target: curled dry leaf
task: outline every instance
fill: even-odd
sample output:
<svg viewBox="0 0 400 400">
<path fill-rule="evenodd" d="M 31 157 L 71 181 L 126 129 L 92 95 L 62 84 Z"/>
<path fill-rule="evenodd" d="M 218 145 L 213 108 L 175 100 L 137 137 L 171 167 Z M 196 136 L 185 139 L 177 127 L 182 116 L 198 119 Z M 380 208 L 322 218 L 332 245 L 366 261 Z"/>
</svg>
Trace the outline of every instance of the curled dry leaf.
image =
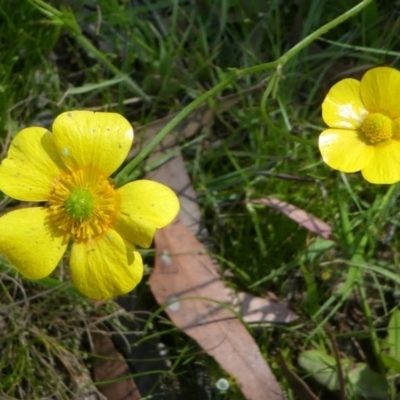
<svg viewBox="0 0 400 400">
<path fill-rule="evenodd" d="M 316 234 L 325 239 L 332 239 L 332 228 L 328 224 L 309 213 L 289 203 L 270 197 L 267 197 L 259 199 L 253 200 L 252 203 L 257 204 L 262 204 L 279 211 L 287 216 L 308 230 Z"/>
<path fill-rule="evenodd" d="M 159 304 L 166 306 L 165 310 L 174 324 L 191 337 L 229 373 L 236 379 L 246 399 L 257 400 L 280 400 L 284 398 L 280 387 L 266 362 L 262 356 L 256 343 L 236 314 L 228 305 L 231 300 L 215 268 L 214 262 L 209 255 L 205 253 L 203 246 L 182 223 L 178 222 L 158 232 L 156 236 L 156 249 L 159 255 L 156 259 L 154 270 L 150 278 L 151 289 Z"/>
</svg>

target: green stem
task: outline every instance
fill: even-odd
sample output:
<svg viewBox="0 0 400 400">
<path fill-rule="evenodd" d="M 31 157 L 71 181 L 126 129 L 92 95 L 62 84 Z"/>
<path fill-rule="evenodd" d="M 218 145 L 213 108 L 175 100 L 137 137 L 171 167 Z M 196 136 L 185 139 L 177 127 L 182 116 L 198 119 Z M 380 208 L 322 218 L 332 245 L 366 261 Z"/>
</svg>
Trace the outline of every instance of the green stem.
<svg viewBox="0 0 400 400">
<path fill-rule="evenodd" d="M 146 159 L 151 152 L 166 136 L 169 133 L 201 104 L 220 91 L 229 84 L 236 79 L 236 75 L 232 72 L 222 81 L 208 91 L 201 95 L 176 115 L 151 141 L 132 161 L 125 166 L 115 178 L 115 182 L 116 186 L 121 186 L 129 180 L 129 176 L 132 171 Z"/>
<path fill-rule="evenodd" d="M 116 186 L 120 186 L 128 181 L 130 173 L 137 167 L 166 136 L 171 131 L 200 105 L 219 92 L 229 84 L 238 78 L 250 74 L 262 72 L 276 68 L 280 68 L 296 55 L 302 50 L 322 35 L 330 30 L 358 13 L 373 0 L 364 0 L 356 6 L 318 29 L 294 46 L 283 55 L 274 61 L 239 70 L 234 68 L 232 73 L 226 78 L 211 89 L 200 96 L 187 106 L 168 123 L 139 154 L 139 155 L 124 167 L 115 177 Z M 291 140 L 295 140 L 290 136 L 286 136 Z M 297 142 L 299 138 L 295 137 Z"/>
</svg>

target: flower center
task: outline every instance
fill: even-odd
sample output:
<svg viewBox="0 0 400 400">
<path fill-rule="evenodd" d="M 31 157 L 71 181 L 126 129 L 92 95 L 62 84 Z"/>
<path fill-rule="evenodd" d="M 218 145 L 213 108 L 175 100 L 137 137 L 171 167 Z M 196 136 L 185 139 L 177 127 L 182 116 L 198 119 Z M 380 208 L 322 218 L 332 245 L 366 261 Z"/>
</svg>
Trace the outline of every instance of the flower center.
<svg viewBox="0 0 400 400">
<path fill-rule="evenodd" d="M 67 213 L 70 217 L 74 219 L 78 219 L 82 220 L 91 216 L 94 208 L 94 201 L 93 194 L 87 189 L 76 188 L 72 191 L 67 199 L 65 203 L 65 209 Z"/>
<path fill-rule="evenodd" d="M 87 168 L 58 176 L 53 183 L 49 198 L 50 205 L 49 210 L 50 216 L 54 224 L 67 235 L 72 235 L 76 241 L 84 241 L 93 239 L 107 231 L 113 225 L 116 214 L 119 208 L 120 200 L 117 192 L 110 181 L 98 171 L 92 168 Z"/>
<path fill-rule="evenodd" d="M 376 144 L 387 140 L 392 138 L 394 129 L 393 122 L 390 118 L 380 113 L 371 113 L 365 119 L 361 126 L 361 130 L 371 144 Z"/>
</svg>

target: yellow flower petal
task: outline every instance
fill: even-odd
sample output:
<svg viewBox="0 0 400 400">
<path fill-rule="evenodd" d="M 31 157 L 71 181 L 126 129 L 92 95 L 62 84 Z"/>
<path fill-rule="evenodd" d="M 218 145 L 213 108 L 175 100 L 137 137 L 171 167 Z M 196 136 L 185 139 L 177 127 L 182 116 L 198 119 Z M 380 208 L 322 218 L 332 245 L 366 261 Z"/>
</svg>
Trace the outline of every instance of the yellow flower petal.
<svg viewBox="0 0 400 400">
<path fill-rule="evenodd" d="M 322 115 L 325 122 L 330 128 L 356 129 L 360 126 L 368 113 L 361 100 L 360 93 L 360 82 L 354 79 L 344 79 L 333 86 L 328 93 L 322 105 Z"/>
<path fill-rule="evenodd" d="M 379 67 L 370 70 L 365 73 L 361 80 L 360 90 L 361 98 L 366 108 L 370 112 L 385 112 L 393 119 L 400 117 L 400 105 L 399 101 L 400 79 L 400 71 L 387 67 Z"/>
<path fill-rule="evenodd" d="M 329 129 L 322 132 L 319 138 L 319 148 L 324 162 L 331 167 L 340 171 L 349 173 L 359 171 L 369 164 L 373 156 L 374 150 L 374 146 L 370 146 L 366 144 L 361 140 L 357 131 L 351 130 Z"/>
<path fill-rule="evenodd" d="M 94 299 L 107 299 L 112 297 L 130 292 L 141 280 L 143 272 L 143 263 L 140 254 L 131 246 L 125 243 L 118 233 L 110 229 L 107 233 L 98 239 L 87 242 L 76 242 L 72 245 L 70 264 L 71 276 L 74 283 L 81 292 L 87 296 Z"/>
<path fill-rule="evenodd" d="M 368 164 L 362 170 L 363 177 L 369 182 L 377 184 L 391 184 L 400 181 L 400 142 L 396 140 L 392 140 L 383 144 L 374 146 L 374 153 L 372 158 Z"/>
<path fill-rule="evenodd" d="M 115 228 L 125 240 L 146 248 L 150 246 L 156 230 L 165 226 L 171 222 L 176 216 L 179 211 L 179 201 L 175 193 L 167 187 L 157 182 L 146 180 L 139 180 L 127 184 L 117 190 L 121 199 L 120 211 L 117 215 L 115 224 Z"/>
<path fill-rule="evenodd" d="M 53 124 L 53 134 L 55 143 L 64 163 L 72 170 L 90 166 L 98 170 L 106 176 L 111 175 L 122 163 L 125 159 L 132 144 L 133 138 L 133 128 L 125 118 L 118 114 L 114 113 L 107 113 L 84 111 L 70 111 L 62 114 L 56 118 Z"/>
<path fill-rule="evenodd" d="M 9 196 L 16 199 L 26 201 L 47 201 L 52 182 L 57 175 L 65 168 L 54 145 L 51 132 L 39 127 L 32 127 L 24 129 L 17 134 L 13 140 L 10 146 L 7 157 L 3 160 L 0 166 L 0 189 Z"/>
<path fill-rule="evenodd" d="M 51 225 L 48 216 L 47 208 L 37 207 L 34 208 L 26 208 L 12 211 L 4 215 L 0 218 L 0 251 L 19 272 L 27 278 L 36 280 L 47 276 L 55 269 L 66 249 L 68 242 L 63 235 L 60 235 L 56 228 Z"/>
</svg>

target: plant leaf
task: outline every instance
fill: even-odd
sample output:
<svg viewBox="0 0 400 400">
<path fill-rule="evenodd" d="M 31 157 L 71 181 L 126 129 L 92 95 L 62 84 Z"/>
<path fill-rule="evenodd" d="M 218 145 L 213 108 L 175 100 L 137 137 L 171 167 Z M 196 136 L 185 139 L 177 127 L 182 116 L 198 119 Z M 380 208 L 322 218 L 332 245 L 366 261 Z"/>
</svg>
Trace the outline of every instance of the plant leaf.
<svg viewBox="0 0 400 400">
<path fill-rule="evenodd" d="M 336 362 L 335 358 L 321 351 L 316 349 L 312 349 L 301 353 L 298 359 L 298 362 L 301 367 L 311 374 L 314 379 L 322 385 L 332 391 L 339 389 L 339 382 L 338 378 Z M 347 364 L 348 364 L 348 360 L 344 360 Z"/>
<path fill-rule="evenodd" d="M 359 395 L 366 399 L 371 400 L 384 400 L 388 399 L 388 384 L 385 377 L 371 370 L 369 366 L 364 363 L 360 363 L 353 369 L 348 373 L 348 379 L 354 390 L 356 395 Z"/>
</svg>

